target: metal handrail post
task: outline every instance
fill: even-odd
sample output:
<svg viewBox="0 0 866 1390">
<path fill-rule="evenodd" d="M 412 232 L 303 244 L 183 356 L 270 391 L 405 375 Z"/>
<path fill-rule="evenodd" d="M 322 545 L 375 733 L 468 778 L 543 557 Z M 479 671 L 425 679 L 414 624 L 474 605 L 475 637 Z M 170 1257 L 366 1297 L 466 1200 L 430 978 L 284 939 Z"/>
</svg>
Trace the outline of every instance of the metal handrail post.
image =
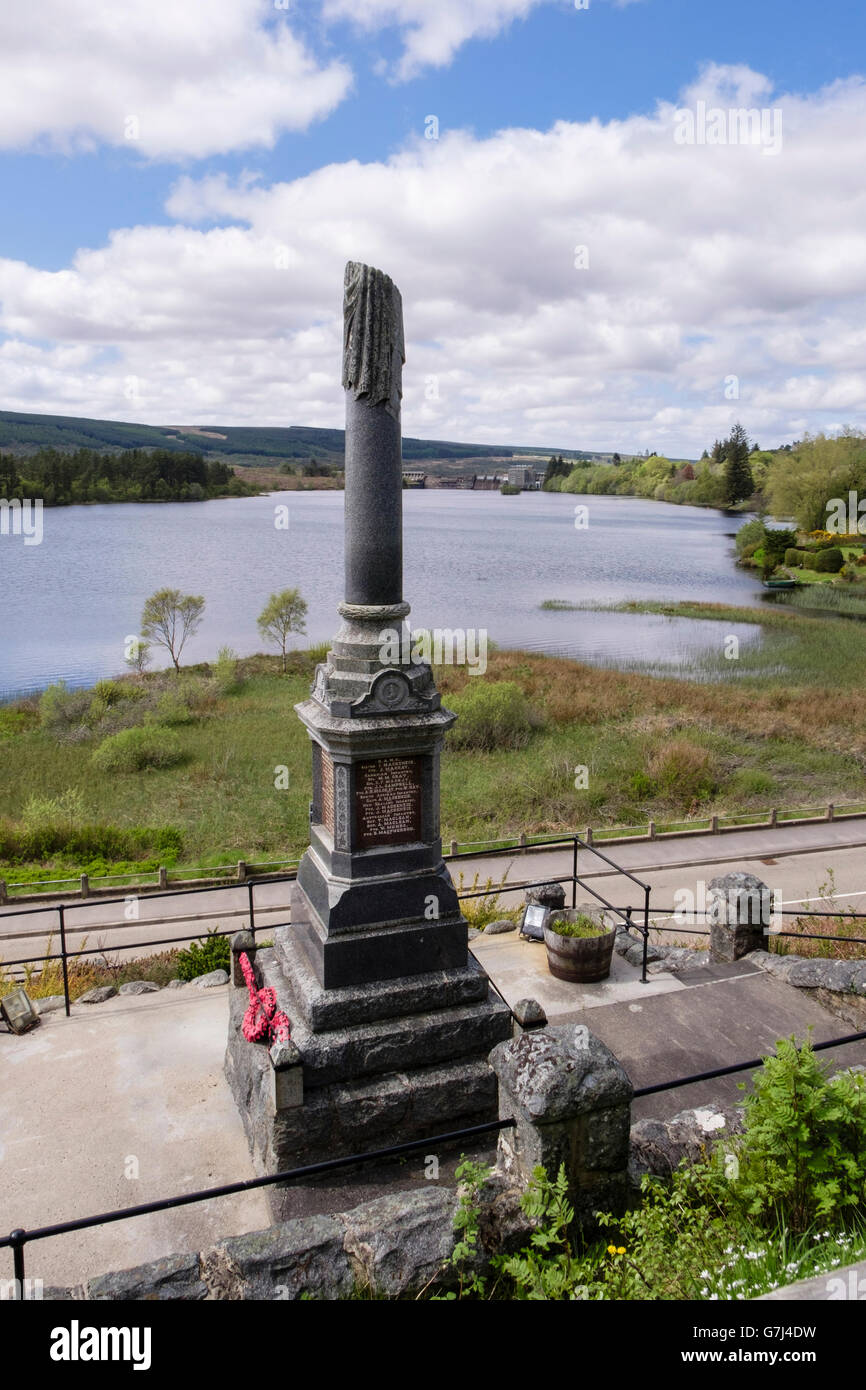
<svg viewBox="0 0 866 1390">
<path fill-rule="evenodd" d="M 650 885 L 644 885 L 644 913 L 643 938 L 642 974 L 640 983 L 649 983 L 647 975 L 647 963 L 649 928 L 649 909 L 650 889 Z"/>
<path fill-rule="evenodd" d="M 251 934 L 255 940 L 254 895 L 254 884 L 253 880 L 248 880 L 248 899 L 250 923 L 249 928 Z"/>
<path fill-rule="evenodd" d="M 575 835 L 573 842 L 573 862 L 572 885 L 572 910 L 576 909 L 577 870 L 578 858 L 578 839 Z"/>
<path fill-rule="evenodd" d="M 13 1273 L 17 1291 L 17 1297 L 23 1299 L 25 1273 L 24 1246 L 26 1239 L 26 1233 L 23 1229 L 19 1228 L 9 1233 L 9 1238 L 13 1253 Z"/>
<path fill-rule="evenodd" d="M 58 908 L 63 980 L 63 985 L 66 1017 L 70 1017 L 70 1003 L 68 973 L 68 963 L 65 926 L 65 904 L 60 904 Z"/>
</svg>

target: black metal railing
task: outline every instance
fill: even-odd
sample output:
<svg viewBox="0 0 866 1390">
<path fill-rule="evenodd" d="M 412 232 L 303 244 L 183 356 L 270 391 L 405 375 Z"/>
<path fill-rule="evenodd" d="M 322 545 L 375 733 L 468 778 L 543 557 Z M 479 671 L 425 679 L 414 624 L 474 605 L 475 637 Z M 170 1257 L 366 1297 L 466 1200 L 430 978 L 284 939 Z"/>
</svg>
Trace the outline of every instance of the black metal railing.
<svg viewBox="0 0 866 1390">
<path fill-rule="evenodd" d="M 650 887 L 575 833 L 539 842 L 546 848 L 572 848 L 572 874 L 546 876 L 542 879 L 469 890 L 459 890 L 459 898 L 468 899 L 519 891 L 551 882 L 572 883 L 572 907 L 576 906 L 576 896 L 578 883 L 620 918 L 626 928 L 638 931 L 644 940 L 642 982 L 646 982 Z M 135 919 L 123 923 L 68 925 L 67 913 L 86 911 L 90 907 L 124 906 L 139 895 L 127 893 L 116 897 L 101 897 L 98 901 L 54 904 L 22 908 L 10 906 L 0 912 L 0 925 L 7 918 L 53 915 L 56 920 L 54 927 L 43 931 L 43 936 L 59 935 L 60 951 L 33 954 L 0 962 L 6 969 L 29 964 L 61 962 L 65 1013 L 70 1016 L 69 963 L 87 956 L 105 956 L 109 950 L 124 949 L 123 945 L 108 947 L 102 945 L 71 950 L 68 937 L 101 930 L 116 932 L 138 929 L 142 924 Z M 633 921 L 631 907 L 621 909 L 613 906 L 577 874 L 579 849 L 589 851 L 636 884 L 643 895 L 643 923 Z M 257 934 L 255 888 L 294 882 L 296 873 L 259 879 L 250 878 L 243 884 L 235 883 L 195 886 L 141 895 L 140 901 L 146 902 L 169 898 L 181 898 L 204 893 L 247 892 L 247 908 L 234 911 L 232 915 L 248 918 L 251 934 Z M 161 937 L 131 942 L 136 947 L 181 945 L 194 938 L 189 936 Z M 0 933 L 0 940 L 26 940 L 33 932 Z M 511 846 L 489 852 L 484 859 L 517 853 Z M 444 857 L 448 862 L 479 857 L 466 853 Z M 232 936 L 236 927 L 211 931 L 212 936 Z M 272 908 L 259 907 L 259 911 L 279 912 L 285 909 L 279 905 Z"/>
<path fill-rule="evenodd" d="M 701 1082 L 760 1068 L 764 1064 L 765 1058 L 759 1058 L 733 1064 L 669 1081 L 634 1089 L 632 1095 L 633 1100 Z M 821 1051 L 866 1040 L 866 1030 L 818 1043 L 810 1043 L 811 1051 Z"/>
<path fill-rule="evenodd" d="M 234 1182 L 89 1216 L 31 1229 L 17 1228 L 0 1238 L 0 1248 L 11 1248 L 13 1255 L 13 1274 L 19 1293 L 23 1290 L 25 1277 L 25 1245 L 45 1239 L 185 1206 L 213 1199 L 316 1176 L 343 1168 L 396 1157 L 433 1146 L 499 1132 L 515 1126 L 514 1118 L 506 1118 L 358 1154 L 348 1155 L 261 1177 Z"/>
<path fill-rule="evenodd" d="M 0 1238 L 0 1249 L 11 1248 L 13 1255 L 13 1272 L 17 1297 L 22 1298 L 25 1281 L 25 1249 L 27 1245 L 49 1238 L 169 1210 L 209 1200 L 290 1182 L 365 1163 L 393 1158 L 433 1146 L 500 1132 L 516 1126 L 516 1120 L 510 1117 L 358 1154 L 347 1155 L 256 1178 L 243 1180 L 67 1221 L 30 1229 L 17 1228 Z M 634 1089 L 632 1100 L 763 1067 L 766 1058 L 760 1057 Z M 866 1041 L 866 1030 L 811 1044 L 811 1051 L 817 1052 Z"/>
<path fill-rule="evenodd" d="M 572 849 L 571 874 L 549 874 L 540 879 L 458 891 L 461 900 L 489 896 L 495 891 L 502 896 L 551 882 L 571 884 L 572 907 L 576 906 L 578 884 L 620 920 L 626 931 L 636 933 L 636 944 L 642 944 L 641 983 L 647 983 L 648 945 L 651 931 L 692 936 L 709 936 L 709 932 L 696 926 L 667 925 L 668 919 L 685 916 L 705 917 L 710 909 L 656 908 L 650 921 L 650 886 L 577 833 L 533 842 L 533 848 Z M 54 914 L 56 925 L 42 933 L 43 937 L 59 934 L 60 951 L 33 954 L 0 962 L 5 969 L 31 964 L 61 962 L 65 1013 L 70 1015 L 69 963 L 87 956 L 105 956 L 111 950 L 124 949 L 123 944 L 70 949 L 69 938 L 101 930 L 115 932 L 134 930 L 143 924 L 134 919 L 124 923 L 69 925 L 67 914 L 98 906 L 127 905 L 136 894 L 102 897 L 97 900 L 18 908 L 11 904 L 0 912 L 0 927 L 4 919 Z M 247 892 L 246 908 L 233 910 L 231 915 L 248 919 L 250 933 L 256 936 L 256 888 L 294 882 L 296 873 L 237 882 L 152 892 L 140 897 L 141 902 L 171 898 L 183 899 L 203 893 Z M 581 850 L 593 855 L 635 885 L 644 900 L 639 907 L 615 905 L 578 874 L 578 856 Z M 778 916 L 804 919 L 823 917 L 849 921 L 866 920 L 866 914 L 845 910 L 773 909 Z M 767 936 L 866 945 L 866 937 L 796 931 L 772 930 Z M 137 940 L 130 945 L 145 947 L 182 945 L 194 938 L 186 935 Z M 510 845 L 486 852 L 483 859 L 518 855 L 521 851 Z M 0 933 L 0 940 L 27 940 L 34 932 Z M 444 856 L 447 863 L 480 858 L 475 852 Z M 283 906 L 267 907 L 260 905 L 257 911 L 271 914 L 285 910 Z M 232 936 L 237 927 L 210 932 L 218 936 Z"/>
</svg>

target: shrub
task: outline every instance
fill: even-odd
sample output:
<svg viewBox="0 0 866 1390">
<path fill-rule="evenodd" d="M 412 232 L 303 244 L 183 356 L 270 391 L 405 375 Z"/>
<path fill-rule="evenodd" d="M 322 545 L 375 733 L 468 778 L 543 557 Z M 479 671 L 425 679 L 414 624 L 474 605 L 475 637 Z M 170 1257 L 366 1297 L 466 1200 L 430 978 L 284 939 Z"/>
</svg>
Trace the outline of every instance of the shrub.
<svg viewBox="0 0 866 1390">
<path fill-rule="evenodd" d="M 628 782 L 628 788 L 630 795 L 640 802 L 655 796 L 657 789 L 655 781 L 644 772 L 639 770 L 630 775 Z"/>
<path fill-rule="evenodd" d="M 128 681 L 109 679 L 104 679 L 96 682 L 92 691 L 94 697 L 104 701 L 105 705 L 110 707 L 125 701 L 135 701 L 145 698 L 146 690 L 141 686 Z"/>
<path fill-rule="evenodd" d="M 838 573 L 842 569 L 844 562 L 843 551 L 837 547 L 829 547 L 818 552 L 817 557 L 816 570 L 820 572 Z"/>
<path fill-rule="evenodd" d="M 802 563 L 802 567 L 813 571 L 818 571 L 819 552 L 812 550 L 807 550 L 802 552 L 803 558 Z"/>
<path fill-rule="evenodd" d="M 506 496 L 513 496 L 520 495 L 521 489 L 507 482 L 501 485 L 500 490 L 501 495 Z"/>
<path fill-rule="evenodd" d="M 452 746 L 489 751 L 502 748 L 522 748 L 528 743 L 533 727 L 533 719 L 525 694 L 517 683 L 509 681 L 489 683 L 476 678 L 461 692 L 451 698 L 451 703 L 458 716 L 458 724 L 450 735 Z"/>
<path fill-rule="evenodd" d="M 756 518 L 742 525 L 735 535 L 735 546 L 740 559 L 745 558 L 744 552 L 748 547 L 752 554 L 763 543 L 765 531 L 763 522 Z"/>
<path fill-rule="evenodd" d="M 472 928 L 482 930 L 491 922 L 512 914 L 499 906 L 500 892 L 504 889 L 509 871 L 507 867 L 498 885 L 494 887 L 492 878 L 488 877 L 484 885 L 479 885 L 479 874 L 475 872 L 473 880 L 467 887 L 464 883 L 463 872 L 459 873 L 458 895 L 462 914 Z M 463 893 L 473 895 L 464 897 Z"/>
<path fill-rule="evenodd" d="M 34 795 L 29 798 L 22 813 L 22 819 L 25 829 L 30 830 L 46 826 L 74 825 L 84 819 L 84 798 L 80 788 L 70 787 L 56 797 Z"/>
<path fill-rule="evenodd" d="M 64 680 L 48 687 L 42 694 L 39 705 L 40 719 L 42 726 L 55 735 L 62 735 L 80 727 L 86 723 L 91 704 L 91 694 L 83 690 L 69 691 Z"/>
<path fill-rule="evenodd" d="M 785 550 L 784 561 L 785 566 L 790 567 L 802 567 L 804 552 L 796 548 L 789 548 Z"/>
<path fill-rule="evenodd" d="M 164 861 L 173 862 L 182 850 L 181 832 L 173 826 L 124 829 L 108 824 L 70 821 L 62 805 L 62 798 L 55 798 L 59 808 L 56 820 L 34 819 L 29 823 L 17 825 L 7 820 L 0 820 L 0 861 L 18 864 L 43 862 L 56 855 L 63 855 L 81 864 L 98 859 L 108 862 L 137 860 L 157 855 Z M 41 815 L 46 816 L 52 799 L 45 799 Z"/>
<path fill-rule="evenodd" d="M 225 646 L 219 649 L 217 660 L 214 667 L 214 675 L 217 686 L 221 694 L 229 694 L 235 691 L 240 684 L 238 676 L 238 655 L 230 646 Z"/>
<path fill-rule="evenodd" d="M 157 699 L 154 712 L 149 718 L 154 725 L 177 726 L 191 723 L 193 715 L 183 691 L 177 691 L 169 689 L 162 692 Z"/>
<path fill-rule="evenodd" d="M 775 779 L 759 769 L 747 769 L 739 770 L 733 777 L 729 785 L 729 790 L 739 798 L 766 797 L 773 794 L 776 788 Z"/>
<path fill-rule="evenodd" d="M 177 977 L 182 980 L 189 981 L 199 976 L 218 969 L 230 971 L 231 959 L 229 936 L 221 935 L 214 929 L 208 931 L 207 936 L 179 951 Z"/>
<path fill-rule="evenodd" d="M 800 1233 L 817 1220 L 837 1221 L 846 1211 L 866 1204 L 866 1171 L 861 1160 L 866 1144 L 866 1078 L 847 1070 L 828 1080 L 827 1067 L 816 1059 L 808 1040 L 798 1047 L 794 1037 L 778 1041 L 776 1056 L 765 1058 L 762 1069 L 754 1075 L 754 1091 L 745 1098 L 746 1132 L 737 1147 L 739 1172 L 733 1188 L 747 1206 L 748 1215 L 770 1224 L 781 1220 Z"/>
<path fill-rule="evenodd" d="M 112 773 L 127 773 L 174 765 L 182 759 L 182 750 L 176 736 L 162 726 L 130 728 L 105 738 L 93 754 L 93 761 L 100 771 Z"/>
<path fill-rule="evenodd" d="M 717 784 L 712 758 L 709 751 L 685 738 L 674 738 L 656 749 L 650 754 L 648 772 L 659 792 L 672 802 L 687 806 L 696 801 L 705 799 L 715 791 Z"/>
</svg>

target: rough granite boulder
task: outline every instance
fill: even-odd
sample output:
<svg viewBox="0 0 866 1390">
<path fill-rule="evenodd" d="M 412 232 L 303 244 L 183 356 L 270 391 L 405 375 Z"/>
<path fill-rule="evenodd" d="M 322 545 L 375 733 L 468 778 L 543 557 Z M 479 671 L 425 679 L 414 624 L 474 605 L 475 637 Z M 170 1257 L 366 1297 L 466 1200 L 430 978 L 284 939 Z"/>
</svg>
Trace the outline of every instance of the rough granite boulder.
<svg viewBox="0 0 866 1390">
<path fill-rule="evenodd" d="M 65 999 L 63 995 L 55 995 L 33 1000 L 34 1007 L 39 1015 L 65 1008 Z"/>
<path fill-rule="evenodd" d="M 562 909 L 565 905 L 565 887 L 560 883 L 549 882 L 525 888 L 525 903 L 530 904 L 536 904 L 553 909 Z"/>
<path fill-rule="evenodd" d="M 457 1194 L 449 1188 L 433 1186 L 374 1199 L 341 1216 L 345 1231 L 344 1248 L 352 1263 L 358 1285 L 392 1297 L 421 1289 L 443 1272 L 454 1245 L 454 1218 L 458 1203 Z"/>
<path fill-rule="evenodd" d="M 710 963 L 710 951 L 697 950 L 685 947 L 663 947 L 664 953 L 662 958 L 653 962 L 648 968 L 648 974 L 671 973 L 679 973 L 704 967 Z"/>
<path fill-rule="evenodd" d="M 632 1182 L 638 1187 L 643 1174 L 668 1177 L 684 1158 L 694 1162 L 710 1151 L 719 1140 L 743 1132 L 743 1113 L 736 1107 L 711 1105 L 682 1111 L 667 1121 L 649 1118 L 638 1121 L 631 1127 L 629 1169 Z"/>
<path fill-rule="evenodd" d="M 866 1029 L 866 962 L 820 958 L 805 958 L 794 955 L 779 955 L 762 950 L 751 953 L 750 960 L 767 972 L 796 988 L 814 990 L 817 1003 L 859 1031 Z"/>
<path fill-rule="evenodd" d="M 315 1298 L 330 1300 L 351 1296 L 355 1285 L 354 1274 L 343 1244 L 344 1229 L 337 1217 L 317 1215 L 293 1220 L 255 1232 L 222 1241 L 202 1254 L 202 1276 L 213 1299 L 240 1300 L 298 1300 L 305 1294 Z"/>
<path fill-rule="evenodd" d="M 118 991 L 113 985 L 105 985 L 93 989 L 80 996 L 76 1002 L 79 1004 L 97 1004 L 105 1001 L 117 995 Z"/>
<path fill-rule="evenodd" d="M 757 950 L 750 953 L 749 963 L 757 966 L 780 980 L 787 982 L 794 967 L 804 959 L 794 954 L 788 955 L 781 955 L 763 950 Z"/>
<path fill-rule="evenodd" d="M 144 1265 L 90 1279 L 85 1286 L 87 1299 L 98 1301 L 118 1300 L 127 1301 L 199 1301 L 208 1297 L 208 1290 L 202 1279 L 198 1254 L 169 1256 Z"/>
<path fill-rule="evenodd" d="M 125 983 L 120 986 L 119 993 L 122 995 L 141 995 L 160 991 L 160 986 L 154 982 L 142 980 Z"/>
<path fill-rule="evenodd" d="M 189 983 L 200 989 L 205 989 L 227 985 L 229 981 L 229 977 L 228 972 L 222 969 L 218 969 L 196 977 Z"/>
<path fill-rule="evenodd" d="M 642 966 L 644 949 L 643 940 L 627 948 L 624 954 L 624 958 L 628 963 L 638 967 Z M 665 948 L 651 943 L 647 943 L 647 953 L 646 958 L 648 963 L 663 960 L 665 953 Z"/>
<path fill-rule="evenodd" d="M 866 980 L 866 964 L 860 961 L 817 959 L 804 959 L 797 962 L 790 971 L 787 977 L 788 983 L 799 988 L 822 988 L 842 992 L 859 992 L 859 983 L 861 979 Z"/>
<path fill-rule="evenodd" d="M 502 934 L 512 932 L 516 930 L 516 923 L 509 919 L 499 919 L 488 924 L 484 929 L 484 934 Z"/>
<path fill-rule="evenodd" d="M 547 1022 L 547 1016 L 543 1008 L 538 1001 L 532 998 L 525 998 L 517 1001 L 512 1011 L 515 1019 L 523 1028 L 534 1028 L 544 1026 Z"/>
</svg>

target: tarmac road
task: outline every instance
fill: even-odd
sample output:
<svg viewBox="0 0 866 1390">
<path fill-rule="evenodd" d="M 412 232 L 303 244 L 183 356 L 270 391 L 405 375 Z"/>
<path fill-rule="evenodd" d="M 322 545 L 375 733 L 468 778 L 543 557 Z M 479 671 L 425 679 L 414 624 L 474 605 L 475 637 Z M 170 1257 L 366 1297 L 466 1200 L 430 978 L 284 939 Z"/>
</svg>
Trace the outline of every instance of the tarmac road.
<svg viewBox="0 0 866 1390">
<path fill-rule="evenodd" d="M 668 910 L 688 904 L 703 906 L 702 887 L 716 876 L 739 868 L 754 873 L 772 889 L 785 909 L 849 909 L 866 913 L 866 817 L 838 821 L 742 830 L 627 843 L 600 843 L 601 851 L 651 887 L 651 915 L 661 927 Z M 247 885 L 240 884 L 220 889 L 187 890 L 165 896 L 131 894 L 121 903 L 72 897 L 66 901 L 66 930 L 69 949 L 106 949 L 115 960 L 167 949 L 164 944 L 147 945 L 155 939 L 182 945 L 212 929 L 234 932 L 249 925 Z M 506 880 L 499 900 L 504 909 L 523 902 L 522 884 L 572 874 L 572 853 L 569 849 L 490 855 L 449 861 L 453 880 L 469 891 L 477 872 L 479 888 Z M 38 961 L 45 956 L 53 932 L 52 951 L 58 951 L 58 914 L 54 903 L 38 913 L 6 907 L 0 914 L 0 961 L 27 956 Z M 639 886 L 586 849 L 578 855 L 578 871 L 588 888 L 578 888 L 577 901 L 591 900 L 590 888 L 617 907 L 643 908 L 643 893 Z M 255 925 L 264 935 L 288 919 L 289 882 L 265 882 L 255 888 Z"/>
</svg>

